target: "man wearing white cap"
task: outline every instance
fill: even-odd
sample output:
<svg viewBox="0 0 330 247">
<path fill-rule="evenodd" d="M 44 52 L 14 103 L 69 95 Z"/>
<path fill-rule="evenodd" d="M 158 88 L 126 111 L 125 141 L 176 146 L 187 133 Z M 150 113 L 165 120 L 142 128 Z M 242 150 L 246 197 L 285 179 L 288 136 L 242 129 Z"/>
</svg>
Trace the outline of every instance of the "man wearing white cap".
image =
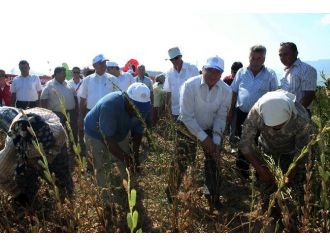
<svg viewBox="0 0 330 247">
<path fill-rule="evenodd" d="M 300 103 L 296 102 L 296 98 L 293 94 L 280 90 L 272 92 L 268 92 L 257 101 L 250 111 L 243 126 L 240 146 L 240 150 L 248 161 L 255 169 L 258 175 L 259 180 L 267 186 L 274 192 L 276 188 L 274 177 L 267 165 L 261 153 L 264 153 L 272 157 L 279 166 L 283 173 L 286 173 L 296 154 L 299 154 L 303 147 L 308 144 L 315 129 L 311 122 L 307 111 Z M 304 169 L 304 162 L 307 160 L 301 159 L 297 164 L 297 166 L 290 174 L 286 182 L 294 188 L 299 196 L 303 195 Z M 255 141 L 258 136 L 258 141 L 257 146 Z"/>
<path fill-rule="evenodd" d="M 196 66 L 182 61 L 182 56 L 181 52 L 178 47 L 174 47 L 170 49 L 169 48 L 168 53 L 169 59 L 173 66 L 166 74 L 164 85 L 164 91 L 166 92 L 165 103 L 165 110 L 168 115 L 171 113 L 174 119 L 176 121 L 179 114 L 180 105 L 179 102 L 179 95 L 180 89 L 184 82 L 188 79 L 195 76 L 199 75 L 199 72 Z"/>
<path fill-rule="evenodd" d="M 142 123 L 138 118 L 133 106 L 142 114 L 151 110 L 150 97 L 150 90 L 142 83 L 134 83 L 127 89 L 127 94 L 122 92 L 113 92 L 103 97 L 87 114 L 84 121 L 85 133 L 85 140 L 87 148 L 92 155 L 98 185 L 101 187 L 106 187 L 107 181 L 107 175 L 109 175 L 111 168 L 111 159 L 109 153 L 124 164 L 119 167 L 119 173 L 125 171 L 125 167 L 133 168 L 139 164 L 139 148 L 144 130 Z M 132 132 L 134 160 L 129 153 L 128 136 L 129 132 Z"/>
<path fill-rule="evenodd" d="M 106 73 L 106 64 L 107 58 L 105 58 L 103 54 L 99 54 L 93 58 L 93 66 L 96 72 L 92 74 L 83 79 L 78 95 L 80 98 L 79 119 L 80 119 L 79 123 L 79 127 L 82 128 L 84 116 L 86 115 L 86 111 L 91 110 L 102 97 L 109 93 L 114 91 L 114 87 L 113 84 L 117 83 L 117 79 L 112 75 Z"/>
<path fill-rule="evenodd" d="M 124 92 L 126 92 L 128 88 L 131 84 L 135 82 L 134 78 L 131 73 L 121 71 L 119 66 L 116 62 L 110 61 L 109 60 L 106 64 L 107 68 L 107 72 L 117 78 L 117 81 L 115 90 L 120 90 Z"/>
<path fill-rule="evenodd" d="M 180 125 L 177 135 L 177 146 L 176 150 L 177 162 L 175 181 L 170 181 L 169 186 L 166 192 L 170 200 L 171 196 L 175 196 L 180 185 L 184 171 L 186 170 L 188 165 L 193 164 L 195 160 L 197 141 L 201 141 L 205 157 L 205 183 L 207 188 L 205 194 L 209 202 L 211 208 L 220 209 L 219 192 L 219 169 L 217 161 L 221 147 L 223 130 L 225 130 L 227 115 L 231 105 L 232 92 L 229 86 L 220 79 L 224 69 L 224 60 L 217 56 L 209 58 L 203 68 L 202 75 L 188 79 L 184 84 L 180 93 L 180 114 L 178 118 Z"/>
</svg>

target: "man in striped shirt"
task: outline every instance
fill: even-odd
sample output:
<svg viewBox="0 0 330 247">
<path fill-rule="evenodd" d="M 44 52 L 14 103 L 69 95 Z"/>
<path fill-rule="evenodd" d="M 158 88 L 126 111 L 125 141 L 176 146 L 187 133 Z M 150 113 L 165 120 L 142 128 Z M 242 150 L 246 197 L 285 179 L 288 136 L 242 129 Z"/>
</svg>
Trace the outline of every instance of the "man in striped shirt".
<svg viewBox="0 0 330 247">
<path fill-rule="evenodd" d="M 297 47 L 294 43 L 290 42 L 284 42 L 280 44 L 279 55 L 281 61 L 285 67 L 284 69 L 285 73 L 284 77 L 280 80 L 280 84 L 282 89 L 296 95 L 297 101 L 303 105 L 307 110 L 310 115 L 311 102 L 315 99 L 315 95 L 317 80 L 317 73 L 315 69 L 311 66 L 301 61 L 298 57 L 298 51 Z"/>
</svg>

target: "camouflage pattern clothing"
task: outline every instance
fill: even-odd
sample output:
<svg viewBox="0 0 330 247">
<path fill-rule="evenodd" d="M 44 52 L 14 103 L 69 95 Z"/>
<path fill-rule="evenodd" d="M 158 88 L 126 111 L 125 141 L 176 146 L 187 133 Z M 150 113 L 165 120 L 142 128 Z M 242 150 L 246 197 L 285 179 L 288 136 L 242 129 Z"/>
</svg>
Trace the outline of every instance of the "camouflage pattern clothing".
<svg viewBox="0 0 330 247">
<path fill-rule="evenodd" d="M 59 187 L 62 198 L 69 196 L 73 193 L 73 185 L 71 176 L 68 165 L 67 136 L 63 127 L 58 117 L 51 111 L 41 108 L 33 108 L 21 112 L 17 112 L 16 116 L 12 119 L 8 119 L 6 126 L 1 127 L 8 133 L 4 149 L 0 151 L 0 188 L 28 202 L 32 202 L 39 188 L 38 178 L 43 172 L 38 163 L 41 157 L 32 144 L 33 137 L 28 129 L 30 125 L 37 136 L 38 142 L 42 144 L 48 161 L 50 172 L 55 174 L 56 184 Z M 8 131 L 6 127 L 11 123 Z"/>
<path fill-rule="evenodd" d="M 283 154 L 295 154 L 305 146 L 309 142 L 311 134 L 314 132 L 314 128 L 307 112 L 301 104 L 296 102 L 295 106 L 297 110 L 297 115 L 292 117 L 280 130 L 275 130 L 272 128 L 265 125 L 263 120 L 258 113 L 257 104 L 255 104 L 249 113 L 247 118 L 244 123 L 240 145 L 240 149 L 243 154 L 257 151 L 255 140 L 259 132 L 258 144 L 265 152 L 273 156 L 277 156 Z"/>
<path fill-rule="evenodd" d="M 279 130 L 274 129 L 265 125 L 263 120 L 259 114 L 258 104 L 255 104 L 249 113 L 244 123 L 240 145 L 240 149 L 243 154 L 251 153 L 255 153 L 265 161 L 263 153 L 272 157 L 276 165 L 278 165 L 283 174 L 286 173 L 296 154 L 299 154 L 303 147 L 307 145 L 315 132 L 315 128 L 310 119 L 307 110 L 299 103 L 295 102 L 295 106 L 297 111 L 297 115 L 292 115 L 291 119 Z M 282 201 L 288 206 L 289 210 L 292 215 L 291 220 L 295 218 L 299 209 L 297 202 L 302 202 L 304 193 L 303 185 L 304 185 L 306 173 L 305 165 L 307 161 L 307 156 L 298 161 L 293 179 L 289 183 L 289 187 L 282 194 Z M 268 207 L 270 197 L 277 189 L 276 183 L 268 184 L 258 180 L 257 184 L 260 190 L 263 203 L 263 207 L 266 211 Z M 275 207 L 275 213 L 277 210 L 277 216 L 272 215 L 277 218 L 279 210 L 278 206 Z"/>
</svg>

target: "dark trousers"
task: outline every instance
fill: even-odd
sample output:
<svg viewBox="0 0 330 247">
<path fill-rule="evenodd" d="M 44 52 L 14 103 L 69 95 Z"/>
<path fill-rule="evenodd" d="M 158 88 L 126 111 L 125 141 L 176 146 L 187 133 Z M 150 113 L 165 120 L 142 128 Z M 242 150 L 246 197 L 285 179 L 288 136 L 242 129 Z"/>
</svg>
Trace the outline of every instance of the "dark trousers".
<svg viewBox="0 0 330 247">
<path fill-rule="evenodd" d="M 38 107 L 39 105 L 39 101 L 16 101 L 16 107 L 18 108 L 25 109 L 29 108 Z"/>
<path fill-rule="evenodd" d="M 197 139 L 194 137 L 188 137 L 187 135 L 189 132 L 182 122 L 180 127 L 177 131 L 176 142 L 176 163 L 171 166 L 170 174 L 169 189 L 172 196 L 176 195 L 181 184 L 182 180 L 184 174 L 187 169 L 188 165 L 194 165 L 195 163 L 196 152 L 197 144 Z M 220 174 L 219 169 L 215 160 L 203 149 L 205 158 L 204 161 L 204 167 L 205 183 L 212 197 L 219 197 L 220 178 Z M 212 130 L 205 130 L 209 137 L 212 137 Z"/>
<path fill-rule="evenodd" d="M 15 173 L 15 179 L 18 187 L 20 191 L 20 193 L 16 198 L 17 201 L 24 205 L 27 204 L 31 204 L 34 200 L 40 187 L 40 183 L 38 177 L 43 176 L 43 171 L 37 163 L 39 158 L 34 159 L 30 159 L 28 164 L 24 173 Z M 51 173 L 54 173 L 55 177 L 55 183 L 59 190 L 61 198 L 62 200 L 66 197 L 71 197 L 73 193 L 73 183 L 71 173 L 69 169 L 68 158 L 67 145 L 65 145 L 61 148 L 61 152 L 57 155 L 53 161 L 49 163 L 49 169 Z"/>
<path fill-rule="evenodd" d="M 249 174 L 249 163 L 245 158 L 243 154 L 242 154 L 239 150 L 238 155 L 236 162 L 236 166 L 241 173 L 242 176 L 246 178 L 248 178 Z M 237 135 L 240 139 L 241 138 L 242 130 L 242 126 L 244 122 L 247 117 L 248 113 L 242 111 L 238 108 L 236 108 L 237 117 L 236 122 L 236 137 Z"/>
</svg>

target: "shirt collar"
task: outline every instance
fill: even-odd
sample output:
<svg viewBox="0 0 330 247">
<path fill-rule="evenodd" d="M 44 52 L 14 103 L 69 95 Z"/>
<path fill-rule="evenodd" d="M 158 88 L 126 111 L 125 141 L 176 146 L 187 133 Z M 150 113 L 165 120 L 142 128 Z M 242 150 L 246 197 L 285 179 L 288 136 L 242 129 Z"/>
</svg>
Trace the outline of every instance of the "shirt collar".
<svg viewBox="0 0 330 247">
<path fill-rule="evenodd" d="M 293 67 L 299 66 L 301 63 L 301 61 L 298 57 L 293 64 L 289 67 L 285 67 L 284 70 L 286 71 L 292 68 Z"/>
<path fill-rule="evenodd" d="M 292 65 L 292 67 L 295 66 L 297 66 L 301 64 L 301 61 L 298 57 L 296 60 Z"/>
<path fill-rule="evenodd" d="M 208 86 L 204 80 L 204 78 L 205 77 L 201 76 L 201 80 L 200 85 L 201 87 L 205 85 L 205 86 L 209 87 Z M 218 87 L 221 85 L 219 85 L 219 81 L 217 81 L 217 82 L 212 88 L 216 87 L 214 86 Z"/>
<path fill-rule="evenodd" d="M 61 84 L 59 85 L 64 85 L 64 86 L 68 83 L 65 81 L 62 83 L 58 82 L 54 77 L 54 83 Z"/>
</svg>

